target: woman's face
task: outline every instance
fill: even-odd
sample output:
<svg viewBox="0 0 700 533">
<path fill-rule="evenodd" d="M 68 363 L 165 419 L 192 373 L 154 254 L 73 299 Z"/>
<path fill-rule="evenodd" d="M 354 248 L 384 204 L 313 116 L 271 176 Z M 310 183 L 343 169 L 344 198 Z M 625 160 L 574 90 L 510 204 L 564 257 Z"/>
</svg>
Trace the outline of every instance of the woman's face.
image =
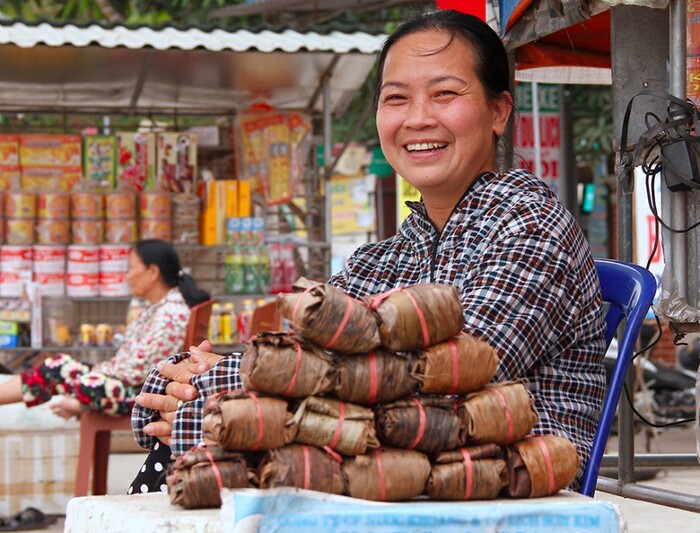
<svg viewBox="0 0 700 533">
<path fill-rule="evenodd" d="M 146 266 L 134 249 L 129 254 L 129 267 L 126 278 L 131 290 L 132 295 L 136 297 L 144 297 L 153 286 L 156 280 L 154 276 L 154 270 L 157 271 L 156 265 Z"/>
<path fill-rule="evenodd" d="M 512 101 L 507 92 L 505 102 L 499 99 L 489 100 L 474 69 L 474 59 L 471 45 L 457 37 L 448 45 L 449 35 L 439 31 L 427 30 L 400 38 L 388 52 L 384 66 L 377 113 L 377 127 L 382 149 L 387 159 L 396 171 L 422 193 L 424 200 L 452 206 L 480 172 L 497 170 L 495 142 L 495 135 L 502 136 L 507 123 Z"/>
</svg>

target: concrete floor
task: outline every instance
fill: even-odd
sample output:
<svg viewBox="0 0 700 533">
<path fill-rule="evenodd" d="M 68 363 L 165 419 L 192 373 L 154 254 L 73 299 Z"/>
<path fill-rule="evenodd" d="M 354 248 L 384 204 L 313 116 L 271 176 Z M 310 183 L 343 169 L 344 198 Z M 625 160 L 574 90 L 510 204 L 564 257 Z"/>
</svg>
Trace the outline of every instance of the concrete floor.
<svg viewBox="0 0 700 533">
<path fill-rule="evenodd" d="M 612 503 L 618 506 L 626 522 L 629 533 L 658 533 L 662 531 L 680 531 L 693 532 L 700 531 L 700 514 L 598 492 L 595 497 Z M 700 495 L 700 467 L 696 468 L 669 468 L 661 471 L 652 479 L 639 483 L 669 490 L 680 491 L 695 495 Z M 140 467 L 145 455 L 140 453 L 120 453 L 111 455 L 108 483 L 108 494 L 125 494 L 129 484 Z M 693 432 L 687 428 L 663 431 L 653 442 L 651 451 L 657 453 L 695 453 L 695 440 Z M 58 522 L 49 528 L 35 531 L 63 532 L 64 519 L 61 517 Z M 644 436 L 640 434 L 637 438 L 637 451 L 644 451 Z M 616 445 L 616 440 L 612 437 L 609 448 L 614 452 Z"/>
</svg>

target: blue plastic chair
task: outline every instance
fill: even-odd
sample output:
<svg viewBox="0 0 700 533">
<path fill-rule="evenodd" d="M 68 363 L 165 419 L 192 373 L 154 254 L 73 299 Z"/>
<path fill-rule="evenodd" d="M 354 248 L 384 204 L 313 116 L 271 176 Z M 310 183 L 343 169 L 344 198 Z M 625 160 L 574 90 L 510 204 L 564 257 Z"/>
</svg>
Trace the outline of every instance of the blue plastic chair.
<svg viewBox="0 0 700 533">
<path fill-rule="evenodd" d="M 596 259 L 595 263 L 600 281 L 603 300 L 610 304 L 606 317 L 605 343 L 609 346 L 623 318 L 627 320 L 622 338 L 618 340 L 618 353 L 603 405 L 590 456 L 585 471 L 581 489 L 582 494 L 589 496 L 594 494 L 600 466 L 622 391 L 637 339 L 646 314 L 653 300 L 657 286 L 656 278 L 647 270 L 637 265 L 620 261 L 607 259 Z"/>
</svg>

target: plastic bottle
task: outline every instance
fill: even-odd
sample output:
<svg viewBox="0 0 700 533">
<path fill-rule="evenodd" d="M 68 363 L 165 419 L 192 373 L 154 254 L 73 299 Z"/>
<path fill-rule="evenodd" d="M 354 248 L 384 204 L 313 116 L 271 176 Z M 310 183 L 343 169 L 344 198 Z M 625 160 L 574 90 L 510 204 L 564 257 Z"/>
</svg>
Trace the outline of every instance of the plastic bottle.
<svg viewBox="0 0 700 533">
<path fill-rule="evenodd" d="M 238 332 L 237 317 L 235 311 L 235 307 L 233 302 L 226 302 L 224 306 L 221 319 L 221 327 L 224 334 L 223 344 L 236 344 L 238 341 Z"/>
<path fill-rule="evenodd" d="M 243 294 L 257 294 L 258 290 L 257 281 L 258 277 L 257 272 L 258 268 L 257 261 L 257 254 L 255 253 L 255 249 L 252 245 L 248 245 L 243 248 L 243 254 L 242 258 L 244 277 L 244 285 Z"/>
<path fill-rule="evenodd" d="M 220 344 L 231 344 L 232 335 L 231 326 L 231 308 L 229 303 L 227 303 L 221 308 L 220 317 L 220 324 L 219 328 L 220 332 Z"/>
<path fill-rule="evenodd" d="M 285 242 L 282 248 L 282 262 L 284 274 L 284 287 L 283 292 L 293 292 L 293 285 L 296 281 L 298 277 L 294 255 L 294 247 L 292 242 Z"/>
<path fill-rule="evenodd" d="M 256 271 L 257 279 L 257 294 L 268 294 L 270 290 L 271 275 L 270 270 L 270 260 L 268 248 L 264 243 L 259 245 L 257 252 L 257 262 L 256 260 L 257 267 Z"/>
<path fill-rule="evenodd" d="M 213 303 L 209 323 L 208 340 L 213 344 L 220 344 L 221 332 L 220 326 L 221 322 L 221 305 L 218 303 Z"/>
<path fill-rule="evenodd" d="M 242 344 L 246 344 L 252 335 L 252 321 L 254 310 L 254 303 L 252 299 L 245 299 L 243 302 L 243 308 L 239 313 L 237 317 L 238 342 Z"/>
<path fill-rule="evenodd" d="M 236 295 L 245 294 L 245 277 L 243 259 L 240 246 L 234 246 L 227 257 L 228 261 L 226 271 L 226 284 L 228 293 Z"/>
<path fill-rule="evenodd" d="M 270 271 L 269 294 L 277 294 L 285 291 L 285 274 L 282 259 L 282 247 L 280 243 L 272 243 L 269 250 L 269 265 Z"/>
</svg>

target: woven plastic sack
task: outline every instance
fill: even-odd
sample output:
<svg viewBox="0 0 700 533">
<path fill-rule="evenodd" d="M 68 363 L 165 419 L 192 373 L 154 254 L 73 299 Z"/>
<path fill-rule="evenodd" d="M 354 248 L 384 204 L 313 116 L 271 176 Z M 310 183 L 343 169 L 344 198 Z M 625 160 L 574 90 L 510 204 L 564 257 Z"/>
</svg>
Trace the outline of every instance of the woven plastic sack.
<svg viewBox="0 0 700 533">
<path fill-rule="evenodd" d="M 374 413 L 370 409 L 332 398 L 308 397 L 299 406 L 294 416 L 294 423 L 297 427 L 295 442 L 329 448 L 345 455 L 352 456 L 364 454 L 368 448 L 376 448 L 380 446 L 376 434 Z"/>
<path fill-rule="evenodd" d="M 410 351 L 423 349 L 446 340 L 458 334 L 464 327 L 463 309 L 457 289 L 450 285 L 423 283 L 403 288 L 399 288 L 377 295 L 366 298 L 369 307 L 374 310 L 379 318 L 379 333 L 382 346 L 393 352 Z"/>
<path fill-rule="evenodd" d="M 488 386 L 480 391 L 469 394 L 459 402 L 457 413 L 461 419 L 466 432 L 466 445 L 486 443 L 505 445 L 518 441 L 531 432 L 539 417 L 535 409 L 533 397 L 522 382 L 505 382 Z"/>
<path fill-rule="evenodd" d="M 471 500 L 495 499 L 503 488 L 508 484 L 506 463 L 503 458 L 504 452 L 500 446 L 493 444 L 483 444 L 478 446 L 463 448 L 441 453 L 434 458 L 431 473 L 426 486 L 426 492 L 431 499 L 438 500 L 456 500 L 460 501 Z"/>
<path fill-rule="evenodd" d="M 336 375 L 331 357 L 314 345 L 306 342 L 297 336 L 282 332 L 263 332 L 251 339 L 241 359 L 240 374 L 245 389 L 294 398 L 326 393 L 334 388 Z"/>
<path fill-rule="evenodd" d="M 249 469 L 244 456 L 235 452 L 227 452 L 218 447 L 208 446 L 201 446 L 192 449 L 179 456 L 174 463 L 170 465 L 166 479 L 171 504 L 180 505 L 188 509 L 201 508 L 214 508 L 221 507 L 220 488 L 243 488 L 256 487 L 257 479 L 253 471 Z"/>
<path fill-rule="evenodd" d="M 428 454 L 432 454 L 456 448 L 462 444 L 465 437 L 460 418 L 453 411 L 454 400 L 446 397 L 419 397 L 413 397 L 382 405 L 377 407 L 377 429 L 381 442 L 388 446 L 404 449 L 415 450 Z"/>
<path fill-rule="evenodd" d="M 377 348 L 380 343 L 377 320 L 375 316 L 362 301 L 354 299 L 339 289 L 328 284 L 313 282 L 302 277 L 293 286 L 294 293 L 280 293 L 277 300 L 280 314 L 290 322 L 296 333 L 323 348 L 340 353 L 365 353 Z"/>
<path fill-rule="evenodd" d="M 281 447 L 293 441 L 297 429 L 292 423 L 292 414 L 288 410 L 288 402 L 278 398 L 257 396 L 257 394 L 240 389 L 215 395 L 209 398 L 204 406 L 203 431 L 206 444 L 215 444 L 226 450 L 235 451 L 261 451 Z"/>
<path fill-rule="evenodd" d="M 482 388 L 491 381 L 495 374 L 499 360 L 497 353 L 489 344 L 475 337 L 466 335 L 460 335 L 420 351 L 411 366 L 411 375 L 416 378 L 419 383 L 419 390 L 426 394 L 464 394 L 476 391 Z"/>
<path fill-rule="evenodd" d="M 516 498 L 532 498 L 552 495 L 568 486 L 574 481 L 580 460 L 577 453 L 575 445 L 566 438 L 552 435 L 528 437 L 507 447 L 507 462 L 509 483 L 505 491 L 508 496 Z"/>
<path fill-rule="evenodd" d="M 312 446 L 296 444 L 291 444 L 280 448 L 268 451 L 259 465 L 260 488 L 292 487 L 335 494 L 346 494 L 346 485 L 341 466 L 342 458 L 336 455 Z"/>
<path fill-rule="evenodd" d="M 402 501 L 417 497 L 423 493 L 430 471 L 430 462 L 424 454 L 415 451 L 392 449 L 377 449 L 368 454 L 346 460 L 342 467 L 347 479 L 349 496 L 374 501 Z"/>
<path fill-rule="evenodd" d="M 337 378 L 335 396 L 346 401 L 363 405 L 372 405 L 379 403 L 388 402 L 411 395 L 417 390 L 418 382 L 410 375 L 410 359 L 401 355 L 392 354 L 384 350 L 376 350 L 368 354 L 348 355 L 341 358 L 336 364 Z"/>
</svg>

